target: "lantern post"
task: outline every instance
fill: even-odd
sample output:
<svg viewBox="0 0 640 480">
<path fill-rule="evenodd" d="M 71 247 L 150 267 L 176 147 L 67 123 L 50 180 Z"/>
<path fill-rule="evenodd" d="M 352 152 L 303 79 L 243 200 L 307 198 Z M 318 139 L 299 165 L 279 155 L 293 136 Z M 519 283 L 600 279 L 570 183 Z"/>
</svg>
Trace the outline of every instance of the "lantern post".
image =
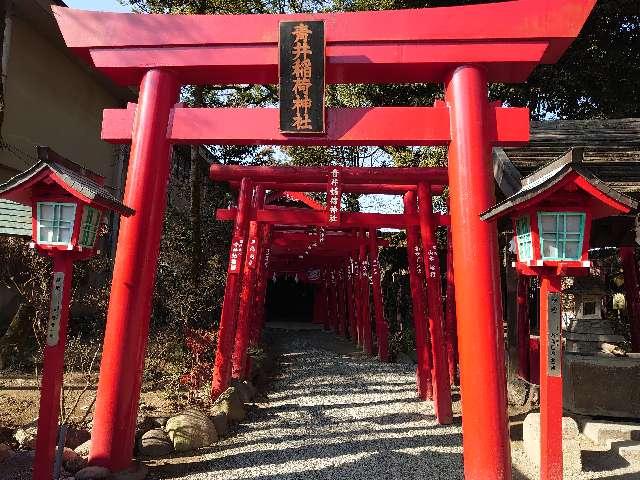
<svg viewBox="0 0 640 480">
<path fill-rule="evenodd" d="M 62 157 L 47 147 L 37 147 L 39 161 L 26 171 L 12 178 L 0 186 L 0 197 L 30 206 L 32 211 L 32 241 L 29 245 L 41 254 L 52 258 L 53 264 L 49 317 L 47 323 L 39 409 L 33 479 L 38 480 L 50 480 L 55 475 L 53 458 L 57 441 L 64 367 L 64 358 L 68 324 L 74 261 L 90 258 L 96 253 L 96 242 L 101 232 L 101 223 L 106 211 L 112 210 L 124 216 L 132 215 L 133 211 L 114 198 L 104 187 L 104 178 Z"/>
</svg>

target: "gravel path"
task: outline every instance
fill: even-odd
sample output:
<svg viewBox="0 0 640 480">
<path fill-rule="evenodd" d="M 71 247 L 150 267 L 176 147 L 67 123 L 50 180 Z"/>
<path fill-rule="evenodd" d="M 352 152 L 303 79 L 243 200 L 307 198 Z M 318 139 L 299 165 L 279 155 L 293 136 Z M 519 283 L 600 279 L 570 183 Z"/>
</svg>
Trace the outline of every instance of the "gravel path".
<svg viewBox="0 0 640 480">
<path fill-rule="evenodd" d="M 358 353 L 346 342 L 338 340 L 333 335 L 317 331 L 281 331 L 273 335 L 281 352 L 281 367 L 265 402 L 258 403 L 248 418 L 230 438 L 198 457 L 183 457 L 152 466 L 149 478 L 156 479 L 178 478 L 187 480 L 228 479 L 288 480 L 299 479 L 462 479 L 461 430 L 458 417 L 455 425 L 443 427 L 436 424 L 431 403 L 416 400 L 414 367 L 407 365 L 381 363 Z"/>
</svg>

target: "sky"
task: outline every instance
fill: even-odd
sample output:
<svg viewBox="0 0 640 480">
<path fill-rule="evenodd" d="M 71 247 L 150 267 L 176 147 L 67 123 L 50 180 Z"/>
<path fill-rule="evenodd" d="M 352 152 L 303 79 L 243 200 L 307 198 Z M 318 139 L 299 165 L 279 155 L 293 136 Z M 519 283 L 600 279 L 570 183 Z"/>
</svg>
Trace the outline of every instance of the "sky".
<svg viewBox="0 0 640 480">
<path fill-rule="evenodd" d="M 112 11 L 121 12 L 127 12 L 131 11 L 129 7 L 121 5 L 117 0 L 63 0 L 69 7 L 88 10 Z"/>
</svg>

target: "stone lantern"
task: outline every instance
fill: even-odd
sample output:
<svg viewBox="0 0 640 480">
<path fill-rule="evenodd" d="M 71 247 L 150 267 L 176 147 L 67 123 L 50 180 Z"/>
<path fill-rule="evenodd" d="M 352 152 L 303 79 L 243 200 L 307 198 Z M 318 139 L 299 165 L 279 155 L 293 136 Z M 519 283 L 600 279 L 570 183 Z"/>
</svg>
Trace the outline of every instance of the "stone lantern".
<svg viewBox="0 0 640 480">
<path fill-rule="evenodd" d="M 613 324 L 603 316 L 604 297 L 610 293 L 605 287 L 604 283 L 597 277 L 585 276 L 575 278 L 572 286 L 564 291 L 568 294 L 573 294 L 575 298 L 575 316 L 568 321 L 565 330 L 564 336 L 566 340 L 565 351 L 572 353 L 591 353 L 600 352 L 604 343 L 617 344 L 625 340 L 623 336 L 614 335 Z"/>
</svg>

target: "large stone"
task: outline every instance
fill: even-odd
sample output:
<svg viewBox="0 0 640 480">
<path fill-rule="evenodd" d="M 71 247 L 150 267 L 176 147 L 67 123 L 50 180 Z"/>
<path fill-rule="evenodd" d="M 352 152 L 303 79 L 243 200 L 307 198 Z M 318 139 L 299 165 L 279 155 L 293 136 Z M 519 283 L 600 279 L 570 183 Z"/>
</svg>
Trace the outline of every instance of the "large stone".
<svg viewBox="0 0 640 480">
<path fill-rule="evenodd" d="M 228 420 L 226 412 L 222 411 L 216 411 L 216 405 L 211 410 L 210 417 L 215 426 L 217 432 L 220 437 L 225 437 L 227 434 L 229 429 Z"/>
<path fill-rule="evenodd" d="M 66 471 L 73 473 L 78 471 L 84 468 L 87 464 L 87 460 L 79 454 L 69 447 L 65 447 L 63 453 L 63 465 Z"/>
<path fill-rule="evenodd" d="M 230 387 L 224 391 L 214 403 L 213 405 L 217 410 L 226 413 L 228 420 L 233 421 L 242 421 L 246 416 L 244 405 L 237 391 L 234 387 Z"/>
<path fill-rule="evenodd" d="M 91 445 L 91 440 L 87 440 L 87 441 L 75 448 L 74 451 L 80 455 L 84 457 L 88 457 Z"/>
<path fill-rule="evenodd" d="M 165 429 L 173 443 L 174 449 L 178 452 L 190 451 L 201 447 L 210 445 L 218 441 L 218 435 L 215 426 L 208 416 L 196 409 L 189 409 L 169 419 L 166 424 Z"/>
<path fill-rule="evenodd" d="M 574 413 L 589 416 L 599 416 L 625 418 L 640 418 L 640 389 L 637 382 L 630 379 L 640 379 L 640 354 L 629 354 L 624 357 L 615 357 L 604 355 L 577 355 L 565 354 L 563 368 L 563 404 L 565 409 Z"/>
<path fill-rule="evenodd" d="M 150 457 L 159 457 L 167 455 L 173 452 L 174 449 L 173 444 L 168 435 L 163 429 L 157 428 L 148 431 L 142 435 L 139 446 L 139 454 Z"/>
<path fill-rule="evenodd" d="M 148 467 L 147 467 L 139 462 L 133 462 L 132 466 L 125 470 L 112 474 L 109 478 L 109 480 L 144 480 L 148 473 Z"/>
<path fill-rule="evenodd" d="M 581 457 L 581 452 L 579 440 L 579 432 L 577 424 L 571 417 L 563 417 L 562 422 L 562 432 L 563 470 L 565 475 L 569 476 L 581 473 L 582 468 Z M 523 423 L 523 440 L 525 453 L 534 465 L 540 468 L 541 449 L 540 428 L 540 413 L 529 413 L 526 417 Z"/>
<path fill-rule="evenodd" d="M 255 394 L 255 390 L 253 386 L 245 380 L 243 381 L 235 380 L 231 385 L 236 389 L 241 400 L 245 405 L 252 402 Z"/>
<path fill-rule="evenodd" d="M 26 426 L 17 430 L 14 435 L 15 440 L 16 440 L 21 448 L 26 449 L 34 449 L 35 447 L 37 432 L 37 426 L 33 425 L 34 426 Z"/>
<path fill-rule="evenodd" d="M 88 466 L 75 473 L 74 480 L 98 480 L 105 479 L 109 477 L 111 472 L 107 468 L 103 467 L 95 466 Z"/>
<path fill-rule="evenodd" d="M 69 449 L 74 449 L 86 442 L 90 439 L 90 432 L 85 429 L 72 427 L 68 427 L 65 438 L 65 446 L 71 448 Z"/>
</svg>

